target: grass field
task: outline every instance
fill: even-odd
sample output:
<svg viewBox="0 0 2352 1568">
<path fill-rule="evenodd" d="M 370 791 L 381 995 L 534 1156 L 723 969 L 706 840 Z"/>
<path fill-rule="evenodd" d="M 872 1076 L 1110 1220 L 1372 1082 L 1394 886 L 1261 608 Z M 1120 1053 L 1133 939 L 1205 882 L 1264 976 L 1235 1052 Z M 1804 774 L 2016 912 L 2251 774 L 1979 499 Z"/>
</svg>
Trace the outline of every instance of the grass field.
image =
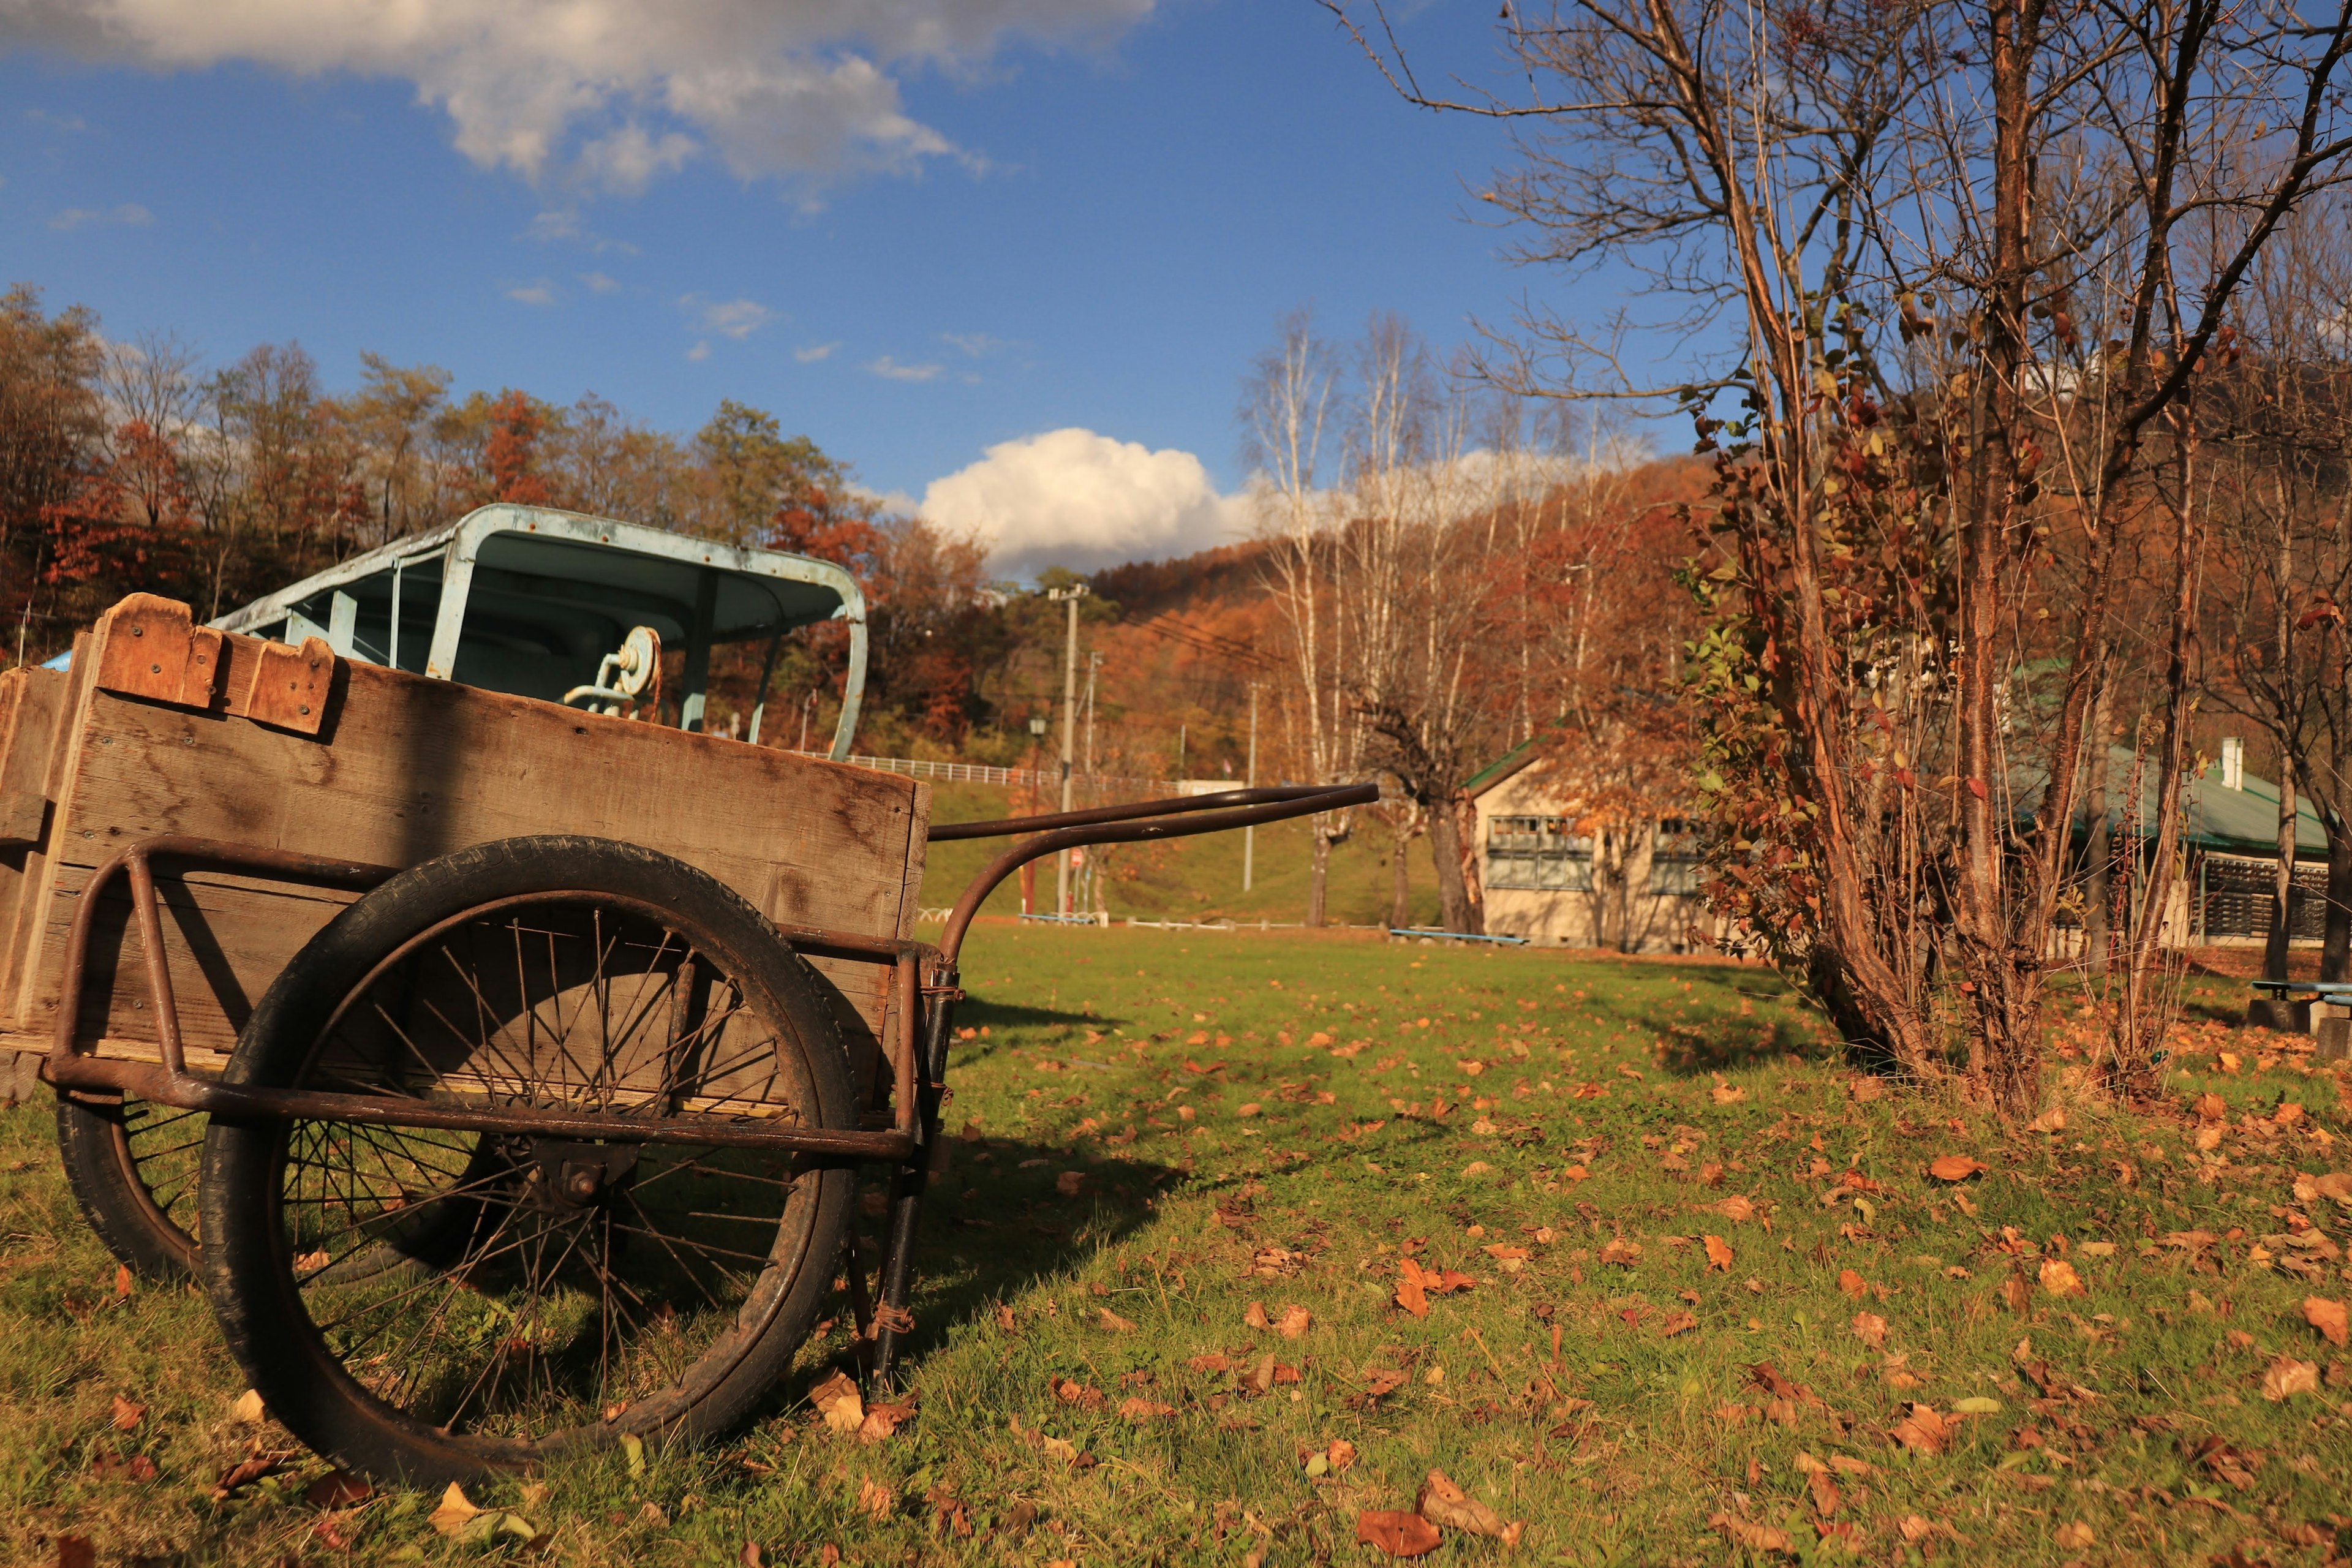
<svg viewBox="0 0 2352 1568">
<path fill-rule="evenodd" d="M 1517 1530 L 1517 1544 L 1449 1526 L 1431 1562 L 1722 1563 L 1739 1560 L 2290 1563 L 2327 1559 L 2346 1521 L 2352 1360 L 2306 1321 L 2305 1300 L 2343 1300 L 2347 1203 L 2338 1079 L 2278 1037 L 2193 1022 L 2176 1047 L 2180 1115 L 2127 1120 L 2058 1094 L 2064 1125 L 2003 1139 L 1969 1111 L 1888 1091 L 1840 1069 L 1778 980 L 1754 968 L 1398 946 L 1350 936 L 1029 931 L 992 922 L 974 933 L 950 1120 L 965 1135 L 925 1228 L 912 1374 L 920 1413 L 880 1442 L 830 1431 L 799 1397 L 844 1352 L 841 1328 L 811 1349 L 772 1416 L 719 1448 L 580 1462 L 473 1494 L 542 1535 L 436 1532 L 433 1498 L 398 1493 L 326 1509 L 302 1500 L 327 1468 L 309 1458 L 214 1501 L 224 1471 L 292 1442 L 235 1414 L 241 1384 L 194 1293 L 117 1287 L 58 1178 L 46 1104 L 0 1113 L 0 1552 L 10 1564 L 58 1563 L 59 1534 L 89 1538 L 100 1563 L 543 1561 L 562 1563 L 1310 1563 L 1384 1560 L 1355 1539 L 1363 1511 L 1411 1510 L 1433 1469 L 1468 1494 L 1445 1517 Z M 1925 1169 L 1948 1155 L 1987 1167 L 1948 1183 Z"/>
</svg>

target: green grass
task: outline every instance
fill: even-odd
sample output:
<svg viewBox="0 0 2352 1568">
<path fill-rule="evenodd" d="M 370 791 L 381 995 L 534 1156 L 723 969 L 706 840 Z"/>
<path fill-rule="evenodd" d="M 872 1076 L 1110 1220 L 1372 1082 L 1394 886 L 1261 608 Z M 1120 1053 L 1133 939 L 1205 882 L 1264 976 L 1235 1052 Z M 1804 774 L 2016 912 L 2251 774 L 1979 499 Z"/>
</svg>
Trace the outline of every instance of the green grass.
<svg viewBox="0 0 2352 1568">
<path fill-rule="evenodd" d="M 2064 1563 L 2319 1562 L 2344 1513 L 2351 1368 L 2302 1321 L 2305 1295 L 2344 1298 L 2343 1259 L 2278 1240 L 2300 1215 L 2340 1238 L 2346 1212 L 2294 1197 L 2294 1174 L 2347 1167 L 2334 1079 L 2277 1037 L 2195 1024 L 2176 1039 L 2177 1091 L 2224 1100 L 2231 1121 L 2207 1152 L 2184 1117 L 2127 1117 L 2062 1097 L 2063 1129 L 2002 1138 L 1966 1110 L 1877 1089 L 1838 1069 L 1780 983 L 1757 969 L 1400 946 L 1343 936 L 1040 931 L 992 922 L 974 933 L 955 1069 L 951 1123 L 972 1130 L 925 1222 L 913 1361 L 919 1416 L 874 1445 L 829 1433 L 796 1398 L 845 1349 L 839 1328 L 812 1348 L 772 1415 L 717 1448 L 577 1463 L 476 1492 L 551 1532 L 546 1562 L 732 1564 L 751 1540 L 772 1563 L 1369 1563 L 1353 1536 L 1360 1510 L 1407 1508 L 1433 1468 L 1526 1529 L 1517 1563 L 1727 1563 L 1743 1557 L 1712 1517 L 1784 1534 L 1794 1555 L 1835 1560 L 1817 1526 L 1851 1526 L 1861 1561 Z M 78 1223 L 56 1171 L 46 1104 L 0 1113 L 0 1555 L 47 1565 L 62 1530 L 93 1537 L 104 1562 L 342 1562 L 299 1492 L 320 1464 L 216 1504 L 207 1489 L 254 1444 L 292 1446 L 232 1420 L 237 1378 L 193 1292 L 113 1289 L 114 1268 Z M 426 1526 L 434 1499 L 393 1494 L 326 1524 L 364 1563 L 527 1558 L 521 1543 L 465 1545 Z M 1915 1400 L 1948 1414 L 1960 1400 L 1993 1401 L 1930 1457 L 1890 1438 Z M 1412 1317 L 1392 1303 L 1405 1253 L 1476 1280 Z M 2322 1388 L 2273 1403 L 2261 1382 L 2281 1352 L 2327 1370 Z M 1503 1562 L 1500 1544 L 1450 1531 L 1433 1562 Z M 1299 1339 L 1246 1325 L 1250 1304 L 1312 1313 Z M 1987 1173 L 1948 1188 L 1922 1169 L 1946 1152 L 1983 1160 Z M 2088 1294 L 2054 1296 L 2039 1280 L 2063 1251 Z M 1267 1353 L 1299 1375 L 1259 1394 L 1242 1380 Z M 1838 1510 L 1823 1521 L 1807 1467 L 1833 1466 Z M 1341 1438 L 1360 1456 L 1338 1474 L 1308 1468 Z M 134 1431 L 110 1424 L 117 1395 L 146 1407 Z M 1875 1349 L 1856 1333 L 1861 1311 L 1885 1321 Z M 1759 1362 L 1803 1394 L 1759 1385 Z M 2199 1460 L 2208 1437 L 2240 1459 Z M 1486 1248 L 1525 1248 L 1514 1272 Z"/>
</svg>

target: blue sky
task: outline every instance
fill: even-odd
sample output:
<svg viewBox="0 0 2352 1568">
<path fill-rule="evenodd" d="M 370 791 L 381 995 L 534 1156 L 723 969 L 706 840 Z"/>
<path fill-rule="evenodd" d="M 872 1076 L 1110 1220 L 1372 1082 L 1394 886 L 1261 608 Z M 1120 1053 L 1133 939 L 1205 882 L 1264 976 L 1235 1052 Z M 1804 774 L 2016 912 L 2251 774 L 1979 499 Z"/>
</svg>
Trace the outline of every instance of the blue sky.
<svg viewBox="0 0 2352 1568">
<path fill-rule="evenodd" d="M 1507 265 L 1498 233 L 1464 221 L 1465 189 L 1507 155 L 1496 126 L 1433 116 L 1399 102 L 1311 0 L 1008 0 L 900 5 L 949 15 L 967 36 L 946 47 L 828 29 L 822 3 L 767 58 L 774 74 L 814 68 L 856 101 L 760 119 L 719 87 L 746 35 L 725 16 L 623 91 L 582 89 L 593 70 L 540 58 L 534 38 L 467 34 L 425 48 L 311 24 L 334 0 L 310 0 L 299 37 L 268 15 L 281 0 L 52 0 L 67 22 L 1 33 L 0 274 L 98 310 L 110 336 L 171 329 L 221 361 L 261 342 L 300 341 L 338 388 L 355 381 L 361 350 L 451 369 L 460 387 L 517 385 L 561 402 L 593 389 L 648 423 L 690 431 L 724 395 L 760 405 L 855 465 L 872 488 L 921 500 L 935 482 L 1009 447 L 1011 479 L 940 492 L 1056 516 L 1063 554 L 1156 552 L 1233 522 L 1194 491 L 1230 495 L 1240 481 L 1234 411 L 1241 376 L 1286 310 L 1311 304 L 1327 331 L 1352 333 L 1373 310 L 1397 310 L 1442 346 L 1464 338 L 1473 315 L 1501 321 L 1522 289 L 1571 310 L 1585 285 Z M 1406 41 L 1432 59 L 1492 72 L 1494 5 L 1436 0 L 1405 19 Z M 1088 509 L 1183 511 L 1090 542 Z M 509 112 L 537 92 L 589 107 Z M 1082 471 L 1066 495 L 1039 496 L 1073 463 Z"/>
</svg>

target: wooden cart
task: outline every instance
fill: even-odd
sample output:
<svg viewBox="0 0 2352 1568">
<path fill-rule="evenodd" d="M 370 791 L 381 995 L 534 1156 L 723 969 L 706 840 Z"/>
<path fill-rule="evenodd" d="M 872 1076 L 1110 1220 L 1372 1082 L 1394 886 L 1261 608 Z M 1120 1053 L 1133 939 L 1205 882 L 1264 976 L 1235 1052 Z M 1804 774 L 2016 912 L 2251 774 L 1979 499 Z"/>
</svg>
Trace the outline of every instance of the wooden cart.
<svg viewBox="0 0 2352 1568">
<path fill-rule="evenodd" d="M 317 1449 L 376 1478 L 434 1483 L 636 1436 L 693 1439 L 731 1426 L 775 1389 L 842 1268 L 857 1166 L 887 1167 L 892 1209 L 873 1285 L 848 1264 L 871 1374 L 886 1384 L 906 1332 L 916 1220 L 937 1138 L 961 940 L 982 898 L 1024 860 L 1077 845 L 1213 831 L 1369 801 L 1372 788 L 1277 789 L 932 829 L 928 786 L 902 777 L 370 664 L 312 637 L 298 646 L 194 626 L 184 605 L 135 595 L 79 643 L 69 669 L 0 676 L 0 1054 L 57 1089 L 62 1155 L 86 1212 L 118 1254 L 146 1268 L 195 1267 L 235 1354 L 276 1415 Z M 936 946 L 914 940 L 916 900 L 932 837 L 1019 836 L 962 893 Z"/>
</svg>

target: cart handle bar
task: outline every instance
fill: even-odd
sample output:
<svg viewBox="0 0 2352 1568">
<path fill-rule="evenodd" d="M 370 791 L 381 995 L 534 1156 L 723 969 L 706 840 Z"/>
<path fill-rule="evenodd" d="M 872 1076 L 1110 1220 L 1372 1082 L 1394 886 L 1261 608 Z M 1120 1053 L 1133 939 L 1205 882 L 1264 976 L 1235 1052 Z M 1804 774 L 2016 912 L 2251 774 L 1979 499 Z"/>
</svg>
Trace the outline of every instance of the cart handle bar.
<svg viewBox="0 0 2352 1568">
<path fill-rule="evenodd" d="M 1012 836 L 1105 823 L 1125 821 L 1222 808 L 1309 799 L 1318 800 L 1335 787 L 1329 785 L 1286 785 L 1229 790 L 1192 796 L 1170 798 L 1078 811 L 994 820 L 933 825 L 928 831 L 930 842 Z"/>
<path fill-rule="evenodd" d="M 1155 840 L 1230 830 L 1377 802 L 1380 792 L 1376 783 L 1333 786 L 1297 786 L 1146 804 L 1155 816 L 1196 813 L 1175 822 L 1138 821 L 1145 808 L 1119 807 L 1034 819 L 1030 822 L 1088 822 L 1036 834 L 1004 849 L 971 880 L 949 914 L 940 945 L 943 963 L 951 968 L 957 963 L 961 942 L 982 900 L 1020 865 L 1044 856 L 1085 845 Z M 1225 806 L 1234 795 L 1277 797 L 1260 804 Z M 956 825 L 1006 829 L 1007 824 Z M 1013 830 L 1026 825 L 1016 819 Z"/>
</svg>

